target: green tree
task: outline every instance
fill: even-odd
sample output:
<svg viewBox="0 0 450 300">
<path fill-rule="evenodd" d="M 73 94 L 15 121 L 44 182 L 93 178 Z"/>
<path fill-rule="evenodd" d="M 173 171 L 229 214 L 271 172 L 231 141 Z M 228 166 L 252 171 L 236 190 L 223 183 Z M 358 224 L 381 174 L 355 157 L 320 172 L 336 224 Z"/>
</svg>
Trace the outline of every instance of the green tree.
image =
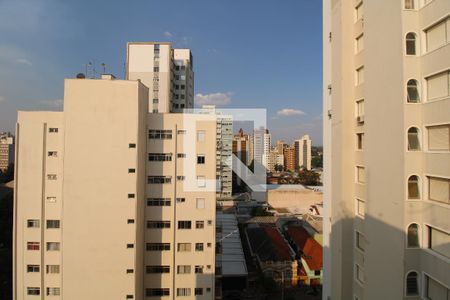
<svg viewBox="0 0 450 300">
<path fill-rule="evenodd" d="M 282 172 L 284 168 L 283 167 L 282 165 L 276 164 L 274 168 L 276 172 Z"/>
<path fill-rule="evenodd" d="M 319 174 L 315 172 L 310 170 L 303 169 L 299 172 L 298 177 L 298 181 L 300 184 L 307 185 L 321 185 L 320 180 L 320 176 Z"/>
<path fill-rule="evenodd" d="M 323 155 L 316 155 L 318 156 L 313 156 L 311 160 L 311 166 L 314 168 L 322 168 L 323 166 Z"/>
</svg>

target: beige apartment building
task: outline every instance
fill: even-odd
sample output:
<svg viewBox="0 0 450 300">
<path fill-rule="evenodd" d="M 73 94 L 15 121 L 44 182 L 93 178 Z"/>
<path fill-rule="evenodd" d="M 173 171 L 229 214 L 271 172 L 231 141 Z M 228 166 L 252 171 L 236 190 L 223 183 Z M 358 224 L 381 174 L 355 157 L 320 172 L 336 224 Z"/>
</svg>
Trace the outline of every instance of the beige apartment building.
<svg viewBox="0 0 450 300">
<path fill-rule="evenodd" d="M 14 219 L 13 282 L 14 299 L 214 299 L 215 244 L 215 221 L 216 121 L 207 116 L 190 114 L 164 114 L 148 113 L 149 89 L 140 81 L 116 80 L 110 75 L 103 75 L 101 79 L 65 79 L 64 112 L 19 112 L 16 133 L 17 139 Z"/>
<path fill-rule="evenodd" d="M 311 170 L 311 149 L 312 143 L 310 138 L 309 135 L 304 135 L 301 139 L 297 140 L 294 142 L 295 152 L 296 157 L 295 158 L 296 168 L 304 167 L 308 170 Z"/>
<path fill-rule="evenodd" d="M 324 228 L 324 300 L 430 299 L 435 300 L 450 300 L 450 80 L 450 0 L 327 0 L 323 3 L 324 29 L 324 201 L 325 205 Z"/>
<path fill-rule="evenodd" d="M 14 158 L 15 150 L 14 145 L 15 147 L 14 141 L 14 137 L 12 134 L 8 133 L 0 133 L 0 171 L 5 171 L 7 170 L 9 165 L 13 163 L 14 163 Z"/>
<path fill-rule="evenodd" d="M 180 112 L 187 108 L 193 108 L 194 104 L 194 83 L 193 60 L 190 49 L 173 49 L 170 42 L 129 42 L 127 46 L 126 80 L 135 80 L 140 79 L 149 89 L 149 112 L 157 113 Z"/>
</svg>

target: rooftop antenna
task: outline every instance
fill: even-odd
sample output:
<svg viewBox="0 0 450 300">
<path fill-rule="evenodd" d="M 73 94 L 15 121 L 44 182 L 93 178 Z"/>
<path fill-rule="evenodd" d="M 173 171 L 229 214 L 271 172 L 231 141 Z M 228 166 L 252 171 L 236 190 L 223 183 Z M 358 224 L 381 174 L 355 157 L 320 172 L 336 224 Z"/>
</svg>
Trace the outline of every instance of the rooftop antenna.
<svg viewBox="0 0 450 300">
<path fill-rule="evenodd" d="M 103 69 L 103 74 L 106 74 L 106 64 L 105 63 L 101 63 L 101 65 Z"/>
</svg>

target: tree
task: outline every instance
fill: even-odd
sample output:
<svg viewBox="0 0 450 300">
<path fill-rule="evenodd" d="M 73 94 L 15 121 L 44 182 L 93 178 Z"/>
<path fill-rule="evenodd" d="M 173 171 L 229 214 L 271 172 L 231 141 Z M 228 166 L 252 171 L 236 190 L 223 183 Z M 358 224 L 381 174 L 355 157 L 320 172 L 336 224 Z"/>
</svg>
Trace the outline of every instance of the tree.
<svg viewBox="0 0 450 300">
<path fill-rule="evenodd" d="M 315 172 L 310 170 L 303 169 L 299 172 L 298 176 L 298 180 L 300 184 L 307 185 L 321 185 L 320 180 L 320 176 L 319 174 Z"/>
<path fill-rule="evenodd" d="M 314 168 L 322 168 L 323 166 L 323 155 L 316 155 L 318 156 L 313 156 L 311 160 L 311 166 Z"/>
<path fill-rule="evenodd" d="M 11 163 L 6 170 L 2 171 L 0 169 L 0 182 L 2 183 L 6 183 L 10 181 L 14 180 L 14 165 L 15 164 Z"/>
<path fill-rule="evenodd" d="M 274 168 L 276 172 L 282 172 L 284 168 L 282 165 L 276 164 Z"/>
</svg>

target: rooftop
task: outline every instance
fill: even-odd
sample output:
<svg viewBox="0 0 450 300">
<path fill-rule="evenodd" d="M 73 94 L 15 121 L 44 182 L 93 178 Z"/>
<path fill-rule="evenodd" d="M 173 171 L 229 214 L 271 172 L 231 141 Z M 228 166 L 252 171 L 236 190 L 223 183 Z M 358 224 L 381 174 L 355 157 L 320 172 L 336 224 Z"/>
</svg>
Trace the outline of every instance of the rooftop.
<svg viewBox="0 0 450 300">
<path fill-rule="evenodd" d="M 321 270 L 323 266 L 323 251 L 322 247 L 315 239 L 311 237 L 308 233 L 303 227 L 295 226 L 290 226 L 287 230 L 288 234 L 292 240 L 296 245 L 299 251 L 303 252 L 302 258 L 308 266 L 310 270 Z"/>
<path fill-rule="evenodd" d="M 250 248 L 253 255 L 257 255 L 260 260 L 264 262 L 269 261 L 277 262 L 278 261 L 292 261 L 293 259 L 290 247 L 277 229 L 272 227 L 257 227 L 255 228 L 247 228 L 246 232 L 248 239 Z"/>
</svg>

